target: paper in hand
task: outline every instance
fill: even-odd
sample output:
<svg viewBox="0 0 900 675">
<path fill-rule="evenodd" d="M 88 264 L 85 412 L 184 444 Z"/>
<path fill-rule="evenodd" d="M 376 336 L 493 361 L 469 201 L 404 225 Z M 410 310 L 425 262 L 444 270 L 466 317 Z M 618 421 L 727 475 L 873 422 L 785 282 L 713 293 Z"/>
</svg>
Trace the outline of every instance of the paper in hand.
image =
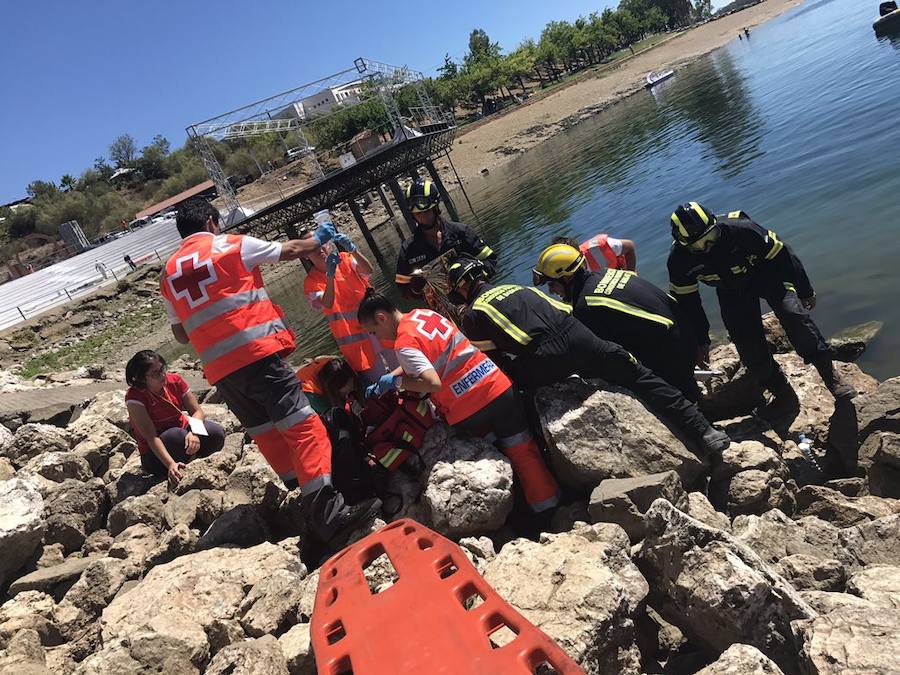
<svg viewBox="0 0 900 675">
<path fill-rule="evenodd" d="M 207 436 L 209 435 L 204 423 L 203 420 L 196 418 L 192 417 L 188 417 L 190 431 L 196 435 L 201 436 Z"/>
</svg>

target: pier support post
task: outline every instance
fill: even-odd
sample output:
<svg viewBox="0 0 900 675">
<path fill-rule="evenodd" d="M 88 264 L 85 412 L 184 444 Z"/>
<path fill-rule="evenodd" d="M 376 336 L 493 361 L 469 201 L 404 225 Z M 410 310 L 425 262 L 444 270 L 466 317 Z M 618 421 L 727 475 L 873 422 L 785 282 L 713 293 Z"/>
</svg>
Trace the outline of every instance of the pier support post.
<svg viewBox="0 0 900 675">
<path fill-rule="evenodd" d="M 432 180 L 441 193 L 449 215 L 453 221 L 459 221 L 459 215 L 453 202 L 443 184 L 439 174 L 431 160 L 425 160 L 425 165 Z"/>
<path fill-rule="evenodd" d="M 387 183 L 388 187 L 392 194 L 400 210 L 403 215 L 409 229 L 410 233 L 414 233 L 416 228 L 416 223 L 412 215 L 407 206 L 403 191 L 400 187 L 396 177 L 392 177 Z"/>
<path fill-rule="evenodd" d="M 373 237 L 357 204 L 355 199 L 349 199 L 347 204 L 357 223 L 363 236 L 376 259 L 383 265 L 384 259 Z"/>
</svg>

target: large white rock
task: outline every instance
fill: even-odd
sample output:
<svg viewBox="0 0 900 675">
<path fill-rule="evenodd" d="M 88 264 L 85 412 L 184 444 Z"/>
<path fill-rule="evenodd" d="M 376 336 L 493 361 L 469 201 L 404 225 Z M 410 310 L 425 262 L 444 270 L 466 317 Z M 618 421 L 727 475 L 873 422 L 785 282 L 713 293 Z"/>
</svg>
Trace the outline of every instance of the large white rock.
<svg viewBox="0 0 900 675">
<path fill-rule="evenodd" d="M 513 501 L 513 472 L 509 461 L 490 444 L 480 439 L 465 439 L 447 434 L 445 428 L 441 425 L 430 431 L 421 452 L 425 465 L 423 499 L 430 515 L 431 526 L 440 533 L 452 537 L 476 536 L 500 529 L 512 509 Z"/>
<path fill-rule="evenodd" d="M 536 394 L 536 404 L 551 451 L 555 470 L 561 483 L 575 489 L 591 489 L 607 478 L 624 478 L 641 476 L 673 470 L 677 472 L 685 485 L 689 485 L 704 471 L 705 465 L 678 437 L 637 399 L 625 390 L 618 388 L 599 389 L 575 378 L 561 383 L 539 389 Z"/>
<path fill-rule="evenodd" d="M 795 621 L 792 625 L 804 675 L 895 675 L 900 672 L 900 612 L 864 601 L 839 605 L 830 611 L 808 619 Z"/>
<path fill-rule="evenodd" d="M 240 608 L 251 588 L 283 570 L 302 576 L 306 570 L 299 560 L 278 546 L 265 543 L 248 549 L 218 548 L 180 557 L 169 563 L 154 567 L 139 584 L 127 592 L 117 596 L 103 612 L 101 622 L 103 649 L 94 658 L 107 659 L 118 643 L 127 642 L 130 646 L 130 658 L 138 661 L 147 669 L 155 668 L 166 659 L 182 665 L 187 671 L 204 667 L 209 659 L 210 647 L 206 631 L 216 620 L 229 621 L 240 618 Z"/>
<path fill-rule="evenodd" d="M 843 562 L 846 557 L 840 538 L 841 530 L 824 521 L 812 516 L 792 520 L 779 510 L 775 509 L 760 516 L 737 516 L 732 523 L 732 532 L 736 540 L 748 546 L 768 563 L 775 563 L 787 556 L 798 554 L 804 554 L 820 559 L 836 559 Z"/>
<path fill-rule="evenodd" d="M 21 426 L 15 431 L 13 443 L 6 450 L 7 456 L 17 468 L 24 466 L 29 460 L 41 454 L 51 452 L 64 452 L 69 450 L 71 446 L 71 436 L 66 430 L 51 425 L 28 423 Z"/>
<path fill-rule="evenodd" d="M 900 612 L 900 567 L 888 565 L 873 565 L 867 567 L 851 576 L 847 583 L 847 591 L 873 603 L 895 610 Z"/>
<path fill-rule="evenodd" d="M 28 482 L 19 478 L 15 478 L 0 482 L 0 587 L 6 586 L 20 569 L 34 554 L 44 534 L 45 526 L 43 519 L 44 502 L 39 492 Z"/>
<path fill-rule="evenodd" d="M 541 543 L 518 539 L 506 544 L 485 567 L 484 578 L 496 591 L 531 622 L 550 636 L 589 674 L 640 672 L 637 650 L 634 646 L 634 617 L 649 591 L 647 583 L 629 559 L 629 539 L 618 525 L 600 523 L 562 534 L 543 535 Z"/>
<path fill-rule="evenodd" d="M 789 583 L 773 571 L 756 553 L 727 533 L 707 526 L 680 511 L 664 500 L 657 500 L 646 513 L 647 533 L 640 551 L 641 567 L 654 589 L 662 598 L 661 612 L 663 617 L 675 624 L 691 639 L 715 653 L 719 653 L 735 643 L 751 644 L 772 658 L 785 673 L 799 673 L 789 622 L 815 616 L 815 612 Z"/>
<path fill-rule="evenodd" d="M 19 471 L 19 476 L 24 478 L 33 475 L 38 475 L 55 482 L 61 482 L 67 479 L 73 479 L 81 481 L 87 481 L 94 475 L 89 464 L 86 459 L 71 451 L 59 452 L 55 451 L 41 454 L 28 461 Z"/>
<path fill-rule="evenodd" d="M 697 672 L 696 675 L 783 675 L 783 671 L 778 666 L 755 647 L 744 644 L 735 644 L 730 647 L 713 663 Z"/>
<path fill-rule="evenodd" d="M 895 565 L 900 558 L 900 514 L 895 514 L 846 528 L 840 531 L 839 539 L 850 560 L 850 565 L 856 567 L 876 564 Z"/>
<path fill-rule="evenodd" d="M 124 389 L 108 391 L 98 394 L 88 406 L 87 406 L 81 415 L 87 417 L 96 416 L 104 418 L 124 431 L 129 431 L 129 420 L 124 397 Z"/>
</svg>

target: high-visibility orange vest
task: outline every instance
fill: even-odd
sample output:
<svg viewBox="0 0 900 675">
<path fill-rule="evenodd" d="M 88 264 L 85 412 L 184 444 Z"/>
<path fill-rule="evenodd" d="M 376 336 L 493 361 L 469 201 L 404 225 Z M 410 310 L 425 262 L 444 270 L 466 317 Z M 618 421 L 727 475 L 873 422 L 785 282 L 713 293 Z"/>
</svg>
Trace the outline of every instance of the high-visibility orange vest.
<svg viewBox="0 0 900 675">
<path fill-rule="evenodd" d="M 473 346 L 470 342 L 448 319 L 433 311 L 425 309 L 416 309 L 403 316 L 399 324 L 395 349 L 414 348 L 423 353 L 432 364 L 443 385 L 439 391 L 431 394 L 431 399 L 448 424 L 455 424 L 473 415 L 510 388 L 511 382 L 489 357 Z"/>
<path fill-rule="evenodd" d="M 206 379 L 212 384 L 241 368 L 273 354 L 287 355 L 295 349 L 295 336 L 283 321 L 284 313 L 268 297 L 259 268 L 248 271 L 241 258 L 242 235 L 214 235 L 199 233 L 185 239 L 179 249 L 169 258 L 161 275 L 161 293 L 171 304 L 203 365 Z"/>
<path fill-rule="evenodd" d="M 627 265 L 626 260 L 624 255 L 616 256 L 609 244 L 607 234 L 599 234 L 582 243 L 579 248 L 581 252 L 585 257 L 590 271 L 595 272 L 606 268 L 613 269 L 626 269 Z"/>
<path fill-rule="evenodd" d="M 369 285 L 365 278 L 356 270 L 350 253 L 340 252 L 341 261 L 335 271 L 335 295 L 332 307 L 320 307 L 327 320 L 331 331 L 344 357 L 353 370 L 359 374 L 377 365 L 374 338 L 362 328 L 357 319 L 357 311 Z M 326 285 L 326 274 L 312 267 L 304 280 L 304 294 L 309 298 L 315 293 L 324 292 Z"/>
<path fill-rule="evenodd" d="M 324 366 L 336 358 L 332 356 L 320 356 L 313 359 L 313 360 L 297 369 L 296 373 L 301 383 L 301 387 L 304 392 L 315 394 L 321 396 L 326 395 L 319 380 L 319 375 Z"/>
</svg>

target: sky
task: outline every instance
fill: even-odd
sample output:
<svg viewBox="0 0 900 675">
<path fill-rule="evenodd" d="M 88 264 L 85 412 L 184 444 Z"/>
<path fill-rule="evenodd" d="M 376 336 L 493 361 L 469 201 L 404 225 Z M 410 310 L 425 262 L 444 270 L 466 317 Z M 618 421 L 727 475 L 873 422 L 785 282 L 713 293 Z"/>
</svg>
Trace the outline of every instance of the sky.
<svg viewBox="0 0 900 675">
<path fill-rule="evenodd" d="M 76 177 L 100 156 L 106 156 L 110 143 L 122 133 L 131 133 L 140 149 L 158 133 L 168 137 L 174 150 L 184 144 L 187 125 L 348 68 L 360 56 L 433 74 L 447 53 L 458 62 L 466 52 L 469 32 L 478 26 L 508 51 L 526 37 L 537 38 L 548 20 L 570 20 L 617 3 L 612 0 L 464 0 L 424 3 L 371 1 L 248 0 L 81 0 L 0 0 L 0 89 L 6 102 L 0 109 L 0 204 L 26 196 L 26 185 L 34 179 L 58 181 L 67 172 Z"/>
</svg>

